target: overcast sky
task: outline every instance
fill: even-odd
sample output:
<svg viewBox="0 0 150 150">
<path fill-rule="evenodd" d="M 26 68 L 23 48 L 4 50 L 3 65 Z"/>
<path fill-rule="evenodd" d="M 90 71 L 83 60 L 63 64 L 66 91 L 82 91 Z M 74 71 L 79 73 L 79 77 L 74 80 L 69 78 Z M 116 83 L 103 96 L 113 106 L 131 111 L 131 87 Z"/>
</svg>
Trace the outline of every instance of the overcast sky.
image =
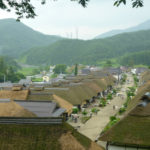
<svg viewBox="0 0 150 150">
<path fill-rule="evenodd" d="M 58 0 L 54 2 L 53 0 L 47 0 L 46 5 L 40 5 L 40 0 L 32 0 L 34 5 L 36 8 L 36 13 L 38 16 L 34 19 L 23 19 L 22 22 L 27 25 L 34 29 L 47 34 L 56 35 L 75 38 L 77 36 L 76 33 L 78 30 L 78 38 L 83 39 L 91 39 L 96 36 L 107 31 L 114 29 L 121 29 L 133 26 L 143 22 L 150 19 L 150 0 L 144 0 L 144 7 L 136 9 L 131 7 L 131 0 L 127 0 L 128 2 L 127 6 L 123 6 L 117 7 L 113 6 L 114 0 L 90 0 L 89 4 L 88 4 L 87 8 L 84 8 L 74 1 L 68 0 Z M 17 18 L 12 12 L 8 13 L 4 11 L 0 10 L 0 18 Z"/>
</svg>

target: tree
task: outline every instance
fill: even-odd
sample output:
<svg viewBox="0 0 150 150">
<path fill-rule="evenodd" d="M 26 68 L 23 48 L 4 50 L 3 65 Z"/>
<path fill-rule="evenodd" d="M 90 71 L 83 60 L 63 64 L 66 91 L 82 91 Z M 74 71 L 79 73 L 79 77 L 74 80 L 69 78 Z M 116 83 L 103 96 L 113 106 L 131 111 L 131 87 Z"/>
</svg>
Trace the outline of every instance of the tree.
<svg viewBox="0 0 150 150">
<path fill-rule="evenodd" d="M 77 76 L 78 74 L 78 64 L 76 64 L 75 67 L 74 75 Z"/>
<path fill-rule="evenodd" d="M 107 60 L 104 65 L 104 67 L 112 67 L 112 61 L 111 60 Z"/>
<path fill-rule="evenodd" d="M 40 73 L 40 70 L 38 68 L 35 68 L 32 70 L 32 74 L 35 75 Z"/>
<path fill-rule="evenodd" d="M 9 81 L 16 82 L 20 80 L 21 79 L 25 78 L 26 77 L 22 74 L 17 72 L 17 71 L 20 67 L 19 66 L 14 60 L 10 59 L 9 59 L 6 57 L 0 57 L 0 82 Z"/>
<path fill-rule="evenodd" d="M 35 7 L 32 5 L 31 0 L 20 0 L 22 1 L 18 0 L 0 0 L 0 9 L 6 10 L 6 11 L 10 12 L 11 10 L 15 10 L 16 15 L 18 16 L 17 20 L 19 21 L 20 19 L 24 17 L 29 18 L 34 18 L 36 15 L 35 11 Z M 143 7 L 143 0 L 131 0 L 132 2 L 132 6 L 135 7 Z M 84 7 L 86 7 L 88 2 L 89 2 L 89 0 L 73 0 L 75 1 L 76 1 Z M 118 6 L 123 3 L 123 4 L 127 4 L 126 3 L 127 0 L 115 0 L 114 6 Z M 46 2 L 46 0 L 40 0 L 41 4 L 45 4 Z M 74 1 L 72 0 L 70 0 L 72 1 Z"/>
<path fill-rule="evenodd" d="M 67 66 L 64 64 L 57 64 L 53 70 L 54 73 L 56 74 L 65 73 L 66 71 Z"/>
</svg>

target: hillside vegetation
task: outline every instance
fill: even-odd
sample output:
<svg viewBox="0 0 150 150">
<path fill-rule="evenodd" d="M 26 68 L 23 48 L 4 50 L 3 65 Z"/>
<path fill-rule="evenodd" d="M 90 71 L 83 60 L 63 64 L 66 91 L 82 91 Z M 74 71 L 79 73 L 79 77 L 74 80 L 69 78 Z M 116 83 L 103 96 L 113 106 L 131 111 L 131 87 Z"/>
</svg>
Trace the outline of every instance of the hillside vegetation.
<svg viewBox="0 0 150 150">
<path fill-rule="evenodd" d="M 150 50 L 148 51 L 136 52 L 132 54 L 130 54 L 130 53 L 124 56 L 120 59 L 120 64 L 125 65 L 130 65 L 130 66 L 142 64 L 145 65 L 150 66 L 150 60 L 149 62 L 150 58 Z"/>
<path fill-rule="evenodd" d="M 27 52 L 22 55 L 21 59 L 23 59 L 25 63 L 37 65 L 42 64 L 73 64 L 77 63 L 88 64 L 97 64 L 102 61 L 108 59 L 117 58 L 119 61 L 120 57 L 120 56 L 124 56 L 127 54 L 132 54 L 136 52 L 148 51 L 149 53 L 150 47 L 150 30 L 145 30 L 147 31 L 141 31 L 129 33 L 126 33 L 118 35 L 108 38 L 104 39 L 100 39 L 90 40 L 89 41 L 65 39 L 65 40 L 58 41 L 48 46 L 41 47 L 37 47 L 33 48 Z"/>
<path fill-rule="evenodd" d="M 24 52 L 33 47 L 38 46 L 50 45 L 50 44 L 55 42 L 56 41 L 62 39 L 59 37 L 55 36 L 45 35 L 32 29 L 20 22 L 16 22 L 16 20 L 14 19 L 3 19 L 1 20 L 0 21 L 0 35 L 3 35 L 1 36 L 0 37 L 0 55 L 6 55 L 14 57 L 18 57 L 19 56 Z"/>
</svg>

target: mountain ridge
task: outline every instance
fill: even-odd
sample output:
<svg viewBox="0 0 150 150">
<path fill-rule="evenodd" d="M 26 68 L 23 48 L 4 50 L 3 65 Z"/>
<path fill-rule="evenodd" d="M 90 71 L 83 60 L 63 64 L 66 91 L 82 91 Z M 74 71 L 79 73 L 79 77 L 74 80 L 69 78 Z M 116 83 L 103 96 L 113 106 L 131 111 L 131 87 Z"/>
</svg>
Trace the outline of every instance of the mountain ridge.
<svg viewBox="0 0 150 150">
<path fill-rule="evenodd" d="M 57 36 L 51 35 L 47 35 L 34 30 L 31 28 L 20 22 L 16 22 L 16 20 L 14 19 L 10 19 L 0 19 L 0 34 L 2 35 L 4 35 L 0 37 L 0 54 L 2 55 L 6 55 L 11 56 L 15 58 L 19 56 L 23 53 L 27 51 L 29 49 L 36 46 L 41 46 L 48 45 L 62 39 L 62 38 Z"/>
<path fill-rule="evenodd" d="M 104 38 L 110 37 L 115 35 L 123 33 L 132 32 L 143 30 L 147 30 L 150 29 L 150 20 L 146 20 L 146 21 L 135 26 L 124 29 L 117 29 L 111 30 L 107 32 L 101 34 L 95 37 L 95 39 Z"/>
<path fill-rule="evenodd" d="M 120 34 L 115 36 L 104 39 L 97 39 L 85 41 L 83 40 L 79 40 L 63 39 L 65 40 L 58 41 L 48 46 L 40 47 L 33 48 L 23 55 L 21 59 L 25 58 L 24 59 L 26 63 L 34 65 L 49 64 L 66 64 L 70 65 L 78 63 L 87 64 L 98 64 L 98 62 L 103 61 L 109 59 L 116 58 L 124 55 L 128 53 L 131 53 L 143 51 L 149 51 L 150 49 L 150 30 L 145 30 L 147 31 L 140 31 Z"/>
</svg>

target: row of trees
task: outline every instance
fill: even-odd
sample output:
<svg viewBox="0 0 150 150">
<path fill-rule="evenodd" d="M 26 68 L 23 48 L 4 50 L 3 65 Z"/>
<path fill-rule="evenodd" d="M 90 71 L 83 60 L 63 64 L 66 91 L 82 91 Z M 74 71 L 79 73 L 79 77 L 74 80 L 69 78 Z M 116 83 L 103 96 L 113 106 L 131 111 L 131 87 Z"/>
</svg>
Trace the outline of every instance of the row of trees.
<svg viewBox="0 0 150 150">
<path fill-rule="evenodd" d="M 66 73 L 67 65 L 63 64 L 57 64 L 53 70 L 55 74 L 57 74 L 64 73 L 62 74 Z M 79 75 L 78 74 L 78 64 L 75 64 L 74 73 L 75 76 Z"/>
<path fill-rule="evenodd" d="M 26 77 L 22 74 L 17 72 L 17 71 L 19 68 L 18 64 L 13 60 L 9 58 L 4 57 L 0 57 L 0 82 L 10 81 L 12 82 L 16 82 L 23 78 L 24 78 Z"/>
</svg>

